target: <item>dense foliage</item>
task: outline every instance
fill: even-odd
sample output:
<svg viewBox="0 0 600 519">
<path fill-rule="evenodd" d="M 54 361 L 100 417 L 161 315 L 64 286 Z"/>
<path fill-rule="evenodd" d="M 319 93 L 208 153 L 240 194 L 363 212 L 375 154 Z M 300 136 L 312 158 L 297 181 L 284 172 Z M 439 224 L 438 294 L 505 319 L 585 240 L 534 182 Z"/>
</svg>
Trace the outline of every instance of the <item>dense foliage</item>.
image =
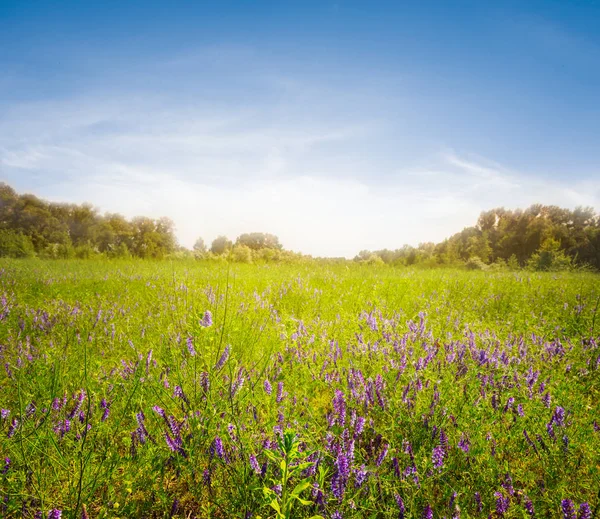
<svg viewBox="0 0 600 519">
<path fill-rule="evenodd" d="M 436 518 L 546 518 L 589 519 L 598 512 L 600 480 L 600 346 L 599 327 L 600 277 L 587 273 L 521 273 L 393 269 L 358 264 L 325 266 L 281 265 L 255 266 L 206 262 L 78 261 L 4 260 L 0 264 L 0 412 L 0 513 L 3 517 L 100 518 L 133 517 L 210 518 L 361 518 L 365 517 Z"/>
<path fill-rule="evenodd" d="M 377 257 L 386 263 L 406 265 L 427 264 L 432 266 L 455 265 L 474 259 L 473 268 L 481 269 L 483 264 L 514 269 L 527 266 L 535 270 L 563 270 L 576 265 L 586 265 L 600 270 L 600 218 L 591 207 L 572 210 L 537 204 L 527 209 L 513 211 L 500 208 L 482 212 L 476 226 L 467 228 L 439 244 L 423 243 L 417 247 L 405 246 L 399 250 L 361 251 L 356 260 L 373 262 Z"/>
<path fill-rule="evenodd" d="M 0 257 L 85 258 L 102 256 L 110 258 L 126 258 L 132 256 L 143 258 L 192 258 L 242 263 L 307 262 L 311 257 L 285 250 L 276 235 L 261 232 L 243 233 L 234 241 L 223 235 L 216 237 L 209 248 L 202 238 L 198 238 L 191 251 L 179 246 L 175 237 L 173 223 L 167 218 L 154 219 L 139 217 L 129 220 L 118 214 L 101 215 L 90 205 L 61 204 L 46 202 L 32 195 L 18 195 L 8 185 L 0 183 Z M 406 245 L 398 250 L 361 251 L 355 258 L 356 262 L 371 264 L 386 264 L 399 266 L 452 267 L 463 266 L 475 270 L 515 270 L 522 268 L 539 271 L 558 271 L 579 268 L 600 269 L 600 219 L 591 208 L 563 209 L 553 206 L 534 205 L 528 209 L 512 211 L 501 208 L 481 213 L 476 226 L 467 228 L 439 244 L 423 243 L 416 247 Z M 338 258 L 337 262 L 345 262 L 345 258 Z"/>
<path fill-rule="evenodd" d="M 68 204 L 47 202 L 29 194 L 19 195 L 8 185 L 0 183 L 0 255 L 11 257 L 29 257 L 36 254 L 48 258 L 88 258 L 101 252 L 109 257 L 127 257 L 131 255 L 144 258 L 161 258 L 173 252 L 176 247 L 173 223 L 167 218 L 153 219 L 145 217 L 139 217 L 129 220 L 118 214 L 108 214 L 101 216 L 95 208 L 88 204 Z"/>
</svg>

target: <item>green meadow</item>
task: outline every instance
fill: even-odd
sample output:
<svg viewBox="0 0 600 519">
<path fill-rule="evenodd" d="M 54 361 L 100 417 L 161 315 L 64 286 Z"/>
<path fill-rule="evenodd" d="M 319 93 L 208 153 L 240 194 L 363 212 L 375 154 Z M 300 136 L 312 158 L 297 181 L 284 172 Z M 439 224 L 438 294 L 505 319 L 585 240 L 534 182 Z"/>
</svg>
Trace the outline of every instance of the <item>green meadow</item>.
<svg viewBox="0 0 600 519">
<path fill-rule="evenodd" d="M 564 517 L 570 505 L 578 518 L 599 517 L 600 457 L 600 276 L 590 273 L 505 271 L 423 270 L 373 265 L 323 263 L 250 265 L 210 261 L 79 260 L 1 260 L 0 265 L 0 516 L 11 517 L 122 518 L 312 518 L 402 517 L 407 518 Z"/>
</svg>

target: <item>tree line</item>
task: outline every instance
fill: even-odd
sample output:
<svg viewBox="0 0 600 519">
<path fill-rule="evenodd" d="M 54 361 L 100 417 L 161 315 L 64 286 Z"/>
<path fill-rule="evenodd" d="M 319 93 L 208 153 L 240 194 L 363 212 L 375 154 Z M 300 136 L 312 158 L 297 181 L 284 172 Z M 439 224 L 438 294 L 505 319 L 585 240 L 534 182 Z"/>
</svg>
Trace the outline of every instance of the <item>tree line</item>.
<svg viewBox="0 0 600 519">
<path fill-rule="evenodd" d="M 125 258 L 129 257 L 150 258 L 180 257 L 193 256 L 200 258 L 226 257 L 241 262 L 251 262 L 255 259 L 274 261 L 297 258 L 301 256 L 284 250 L 277 237 L 268 233 L 247 233 L 240 235 L 234 243 L 224 236 L 217 237 L 208 248 L 201 237 L 197 240 L 192 251 L 178 245 L 173 222 L 165 217 L 156 219 L 140 216 L 128 220 L 122 215 L 109 213 L 102 215 L 91 204 L 72 204 L 48 202 L 30 194 L 17 194 L 13 188 L 4 183 L 0 183 L 0 256 L 9 257 L 76 258 L 88 258 L 100 255 L 111 258 Z"/>
<path fill-rule="evenodd" d="M 461 265 L 476 269 L 497 268 L 530 268 L 534 270 L 561 270 L 584 265 L 600 271 L 600 218 L 591 207 L 579 207 L 573 210 L 558 207 L 536 204 L 524 210 L 510 210 L 498 208 L 482 212 L 475 226 L 468 227 L 439 243 L 421 243 L 417 248 L 407 245 L 395 250 L 362 251 L 356 256 L 355 261 L 396 265 L 450 266 Z"/>
<path fill-rule="evenodd" d="M 311 258 L 284 249 L 276 235 L 258 232 L 241 234 L 234 242 L 225 236 L 217 236 L 209 246 L 199 237 L 191 251 L 177 244 L 173 222 L 167 218 L 154 219 L 142 216 L 128 219 L 119 214 L 102 214 L 90 204 L 71 204 L 48 202 L 30 194 L 18 194 L 8 184 L 0 183 L 0 257 L 87 258 L 100 255 L 111 258 L 137 257 L 142 258 L 193 257 L 200 259 L 230 260 L 245 263 L 256 261 L 299 261 Z M 600 218 L 591 207 L 579 207 L 573 210 L 537 204 L 523 210 L 510 210 L 498 208 L 482 212 L 475 226 L 468 227 L 439 243 L 422 243 L 415 247 L 409 245 L 393 250 L 361 251 L 353 260 L 360 263 L 431 267 L 444 266 L 464 266 L 475 269 L 502 268 L 531 268 L 535 270 L 560 270 L 584 265 L 600 271 Z M 346 261 L 332 258 L 328 261 Z"/>
</svg>

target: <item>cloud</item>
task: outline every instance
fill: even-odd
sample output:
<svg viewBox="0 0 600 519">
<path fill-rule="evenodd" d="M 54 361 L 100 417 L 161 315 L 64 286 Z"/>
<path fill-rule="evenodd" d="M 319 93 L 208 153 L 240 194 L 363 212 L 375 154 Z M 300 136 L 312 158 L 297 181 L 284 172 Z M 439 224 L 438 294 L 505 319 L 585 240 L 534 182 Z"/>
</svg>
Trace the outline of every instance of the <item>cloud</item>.
<svg viewBox="0 0 600 519">
<path fill-rule="evenodd" d="M 566 183 L 525 174 L 480 157 L 445 148 L 420 159 L 427 167 L 395 167 L 406 162 L 406 156 L 392 150 L 387 157 L 377 153 L 377 142 L 389 137 L 390 125 L 380 125 L 359 115 L 333 120 L 317 110 L 285 104 L 275 107 L 249 104 L 226 107 L 205 103 L 179 103 L 165 96 L 133 96 L 97 97 L 91 96 L 10 106 L 0 123 L 0 175 L 17 189 L 58 201 L 91 202 L 102 210 L 128 215 L 168 216 L 174 219 L 181 244 L 191 246 L 199 235 L 209 242 L 221 233 L 233 238 L 244 232 L 261 231 L 277 234 L 285 247 L 316 255 L 353 257 L 360 249 L 394 248 L 424 241 L 439 241 L 475 222 L 480 211 L 498 206 L 524 207 L 537 202 L 564 206 L 589 205 L 600 207 L 600 181 L 589 179 Z"/>
</svg>

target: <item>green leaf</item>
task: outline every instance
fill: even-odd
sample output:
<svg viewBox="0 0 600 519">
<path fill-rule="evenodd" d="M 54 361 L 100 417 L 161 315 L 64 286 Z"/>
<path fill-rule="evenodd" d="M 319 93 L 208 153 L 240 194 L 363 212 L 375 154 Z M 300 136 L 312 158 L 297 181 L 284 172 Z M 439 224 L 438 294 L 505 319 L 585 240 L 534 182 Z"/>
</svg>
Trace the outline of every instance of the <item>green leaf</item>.
<svg viewBox="0 0 600 519">
<path fill-rule="evenodd" d="M 281 514 L 281 511 L 280 506 L 277 500 L 278 499 L 274 499 L 268 504 L 279 514 Z"/>
<path fill-rule="evenodd" d="M 305 490 L 311 486 L 310 480 L 306 479 L 296 485 L 291 494 L 293 496 L 298 496 Z"/>
</svg>

